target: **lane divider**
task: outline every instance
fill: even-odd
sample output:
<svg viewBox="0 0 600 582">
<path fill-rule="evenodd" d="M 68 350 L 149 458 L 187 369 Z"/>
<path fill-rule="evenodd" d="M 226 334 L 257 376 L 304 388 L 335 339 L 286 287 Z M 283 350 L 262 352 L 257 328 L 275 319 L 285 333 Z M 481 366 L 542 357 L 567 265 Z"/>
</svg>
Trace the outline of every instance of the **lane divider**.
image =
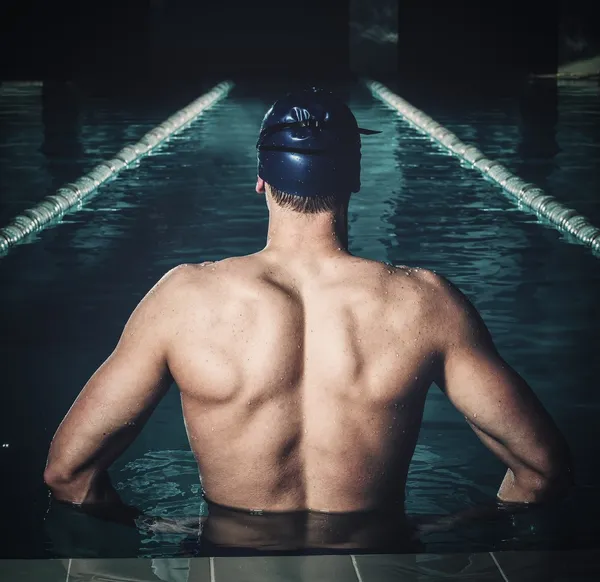
<svg viewBox="0 0 600 582">
<path fill-rule="evenodd" d="M 498 185 L 513 198 L 517 200 L 519 208 L 527 207 L 558 229 L 571 235 L 581 243 L 591 248 L 594 254 L 600 253 L 600 229 L 590 223 L 588 219 L 573 209 L 565 206 L 552 196 L 547 194 L 540 188 L 519 178 L 500 163 L 489 159 L 476 147 L 463 142 L 453 133 L 380 83 L 372 80 L 364 80 L 365 83 L 373 95 L 395 110 L 411 125 L 426 135 L 483 175 L 487 179 Z"/>
<path fill-rule="evenodd" d="M 234 85 L 231 81 L 224 81 L 182 109 L 178 111 L 162 123 L 147 133 L 136 143 L 124 147 L 111 159 L 100 163 L 89 172 L 73 182 L 65 185 L 54 194 L 48 196 L 39 203 L 11 220 L 8 225 L 0 229 L 0 256 L 4 255 L 14 246 L 33 233 L 41 230 L 53 223 L 74 207 L 79 207 L 82 201 L 98 189 L 103 183 L 113 178 L 126 168 L 164 143 L 167 139 L 184 129 L 205 111 L 227 95 Z"/>
</svg>

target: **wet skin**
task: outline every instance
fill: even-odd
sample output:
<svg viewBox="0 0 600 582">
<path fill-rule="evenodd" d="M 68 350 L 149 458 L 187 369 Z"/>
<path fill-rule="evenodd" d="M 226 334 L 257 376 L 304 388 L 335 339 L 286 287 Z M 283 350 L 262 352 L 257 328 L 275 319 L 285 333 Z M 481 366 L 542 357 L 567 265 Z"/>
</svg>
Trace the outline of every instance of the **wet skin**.
<svg viewBox="0 0 600 582">
<path fill-rule="evenodd" d="M 119 500 L 106 477 L 108 467 L 134 439 L 173 380 L 181 393 L 185 424 L 207 497 L 216 503 L 235 508 L 279 512 L 308 511 L 342 513 L 403 506 L 406 477 L 419 432 L 426 394 L 434 383 L 440 386 L 483 442 L 509 467 L 499 491 L 499 499 L 520 503 L 543 501 L 561 494 L 570 484 L 569 452 L 563 438 L 525 381 L 500 357 L 481 318 L 466 298 L 447 279 L 426 270 L 390 265 L 353 256 L 345 249 L 346 208 L 331 215 L 308 218 L 274 207 L 272 200 L 268 244 L 261 253 L 214 262 L 183 265 L 166 274 L 134 311 L 113 354 L 92 377 L 59 428 L 51 448 L 45 477 L 56 498 L 77 504 Z"/>
</svg>

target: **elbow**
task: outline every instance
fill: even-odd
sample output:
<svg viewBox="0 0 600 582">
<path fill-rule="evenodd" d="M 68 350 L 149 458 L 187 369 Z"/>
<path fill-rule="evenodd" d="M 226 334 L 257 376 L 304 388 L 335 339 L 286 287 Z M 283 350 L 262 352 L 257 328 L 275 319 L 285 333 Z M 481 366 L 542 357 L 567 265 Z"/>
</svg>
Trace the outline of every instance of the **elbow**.
<svg viewBox="0 0 600 582">
<path fill-rule="evenodd" d="M 85 498 L 86 492 L 89 487 L 90 477 L 74 471 L 63 465 L 53 462 L 49 462 L 46 467 L 43 476 L 44 481 L 55 499 L 75 503 L 80 503 Z"/>
<path fill-rule="evenodd" d="M 536 476 L 530 483 L 530 489 L 534 502 L 541 503 L 560 500 L 568 494 L 574 483 L 572 475 L 569 471 L 565 470 L 549 476 Z"/>
<path fill-rule="evenodd" d="M 525 464 L 521 463 L 514 467 L 510 467 L 498 493 L 498 499 L 503 502 L 532 504 L 549 503 L 560 500 L 567 496 L 574 484 L 574 473 L 570 453 L 567 446 L 545 451 L 543 455 L 539 455 L 535 462 Z"/>
<path fill-rule="evenodd" d="M 49 488 L 53 492 L 65 487 L 74 480 L 74 474 L 63 467 L 61 467 L 54 463 L 49 462 L 45 468 L 43 476 L 44 482 Z"/>
<path fill-rule="evenodd" d="M 561 435 L 560 439 L 547 449 L 546 454 L 542 456 L 543 461 L 538 465 L 538 469 L 535 481 L 535 489 L 536 497 L 539 497 L 541 501 L 546 501 L 559 500 L 566 496 L 574 485 L 574 474 L 572 457 L 569 445 Z"/>
<path fill-rule="evenodd" d="M 574 473 L 570 455 L 565 455 L 562 459 L 553 461 L 542 474 L 537 474 L 532 480 L 532 488 L 535 499 L 541 502 L 559 500 L 567 496 L 574 485 Z"/>
</svg>

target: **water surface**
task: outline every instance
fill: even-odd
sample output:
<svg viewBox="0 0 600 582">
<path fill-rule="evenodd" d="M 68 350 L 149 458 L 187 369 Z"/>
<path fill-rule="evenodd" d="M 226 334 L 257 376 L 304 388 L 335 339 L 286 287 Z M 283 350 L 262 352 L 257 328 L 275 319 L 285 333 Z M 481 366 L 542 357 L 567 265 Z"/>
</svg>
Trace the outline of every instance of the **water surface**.
<svg viewBox="0 0 600 582">
<path fill-rule="evenodd" d="M 82 386 L 113 348 L 127 318 L 139 300 L 168 269 L 182 262 L 198 262 L 258 251 L 264 244 L 268 219 L 263 199 L 254 192 L 256 165 L 254 146 L 261 119 L 272 100 L 287 89 L 278 85 L 260 87 L 241 85 L 164 148 L 104 187 L 84 207 L 0 260 L 0 275 L 3 384 L 0 423 L 3 511 L 10 533 L 3 538 L 1 557 L 44 557 L 47 543 L 41 522 L 48 503 L 42 475 L 50 438 Z M 569 439 L 577 465 L 577 491 L 551 517 L 520 516 L 499 529 L 482 524 L 424 537 L 428 552 L 535 547 L 583 547 L 597 540 L 600 503 L 597 498 L 599 440 L 597 382 L 598 374 L 600 263 L 590 252 L 516 207 L 498 189 L 466 169 L 400 120 L 397 114 L 357 85 L 342 88 L 361 125 L 384 132 L 364 139 L 362 189 L 350 205 L 350 251 L 369 258 L 436 270 L 453 280 L 479 308 L 502 354 L 531 384 Z M 0 122 L 13 128 L 0 139 L 0 216 L 9 217 L 140 136 L 193 98 L 166 98 L 134 107 L 135 100 L 67 91 L 41 116 L 39 87 L 16 98 L 0 94 Z M 588 120 L 598 113 L 593 86 L 567 86 L 554 95 L 535 97 L 556 112 L 534 117 L 519 94 L 461 103 L 436 103 L 431 97 L 410 95 L 413 102 L 525 178 L 533 180 L 591 216 L 598 212 L 598 139 Z M 428 397 L 424 421 L 408 481 L 407 510 L 412 515 L 431 516 L 457 512 L 494 496 L 505 470 L 485 448 L 435 386 Z M 125 500 L 152 514 L 187 517 L 202 512 L 199 480 L 184 430 L 178 394 L 171 389 L 136 442 L 114 466 L 113 477 Z M 180 550 L 177 536 L 145 534 L 140 551 L 142 555 L 174 555 Z"/>
</svg>

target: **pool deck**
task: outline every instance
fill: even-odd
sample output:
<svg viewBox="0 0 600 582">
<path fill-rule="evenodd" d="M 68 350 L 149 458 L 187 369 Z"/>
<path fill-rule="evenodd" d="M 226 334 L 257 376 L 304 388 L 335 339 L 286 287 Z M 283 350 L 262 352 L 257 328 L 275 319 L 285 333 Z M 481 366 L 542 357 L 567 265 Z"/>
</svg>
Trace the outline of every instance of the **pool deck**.
<svg viewBox="0 0 600 582">
<path fill-rule="evenodd" d="M 63 582 L 91 580 L 101 581 L 226 582 L 381 582 L 440 582 L 450 580 L 472 580 L 478 582 L 589 582 L 600 580 L 600 550 L 542 552 L 501 552 L 485 553 L 330 556 L 294 556 L 274 557 L 121 559 L 33 560 L 0 560 L 0 579 L 4 582 Z"/>
</svg>

